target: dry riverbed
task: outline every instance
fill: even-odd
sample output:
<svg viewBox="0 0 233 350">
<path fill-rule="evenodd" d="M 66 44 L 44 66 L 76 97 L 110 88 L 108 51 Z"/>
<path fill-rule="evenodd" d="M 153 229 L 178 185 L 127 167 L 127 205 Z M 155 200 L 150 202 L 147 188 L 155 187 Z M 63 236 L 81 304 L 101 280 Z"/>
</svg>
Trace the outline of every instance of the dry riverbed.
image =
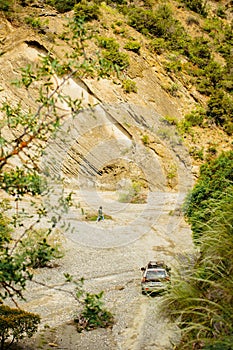
<svg viewBox="0 0 233 350">
<path fill-rule="evenodd" d="M 174 344 L 179 338 L 179 333 L 175 325 L 169 324 L 158 314 L 159 304 L 161 297 L 150 298 L 141 294 L 140 285 L 141 272 L 140 268 L 150 260 L 157 259 L 162 259 L 173 268 L 176 263 L 176 258 L 185 252 L 189 252 L 192 246 L 191 233 L 180 212 L 180 207 L 184 199 L 185 193 L 171 193 L 159 192 L 149 193 L 147 204 L 134 204 L 118 203 L 114 193 L 102 192 L 83 191 L 75 193 L 76 205 L 63 219 L 71 224 L 71 229 L 65 233 L 64 246 L 66 253 L 64 257 L 58 261 L 59 266 L 54 268 L 47 268 L 36 271 L 35 280 L 41 284 L 31 283 L 26 294 L 27 301 L 19 304 L 22 308 L 40 314 L 42 319 L 39 331 L 32 339 L 23 341 L 17 349 L 29 350 L 36 349 L 53 349 L 110 350 L 172 350 Z M 79 306 L 70 293 L 75 289 L 72 284 L 65 285 L 64 273 L 70 273 L 76 280 L 84 276 L 86 290 L 95 293 L 103 290 L 105 305 L 114 315 L 115 321 L 113 329 L 102 329 L 86 332 L 78 333 L 71 321 Z M 99 205 L 103 205 L 105 214 L 109 215 L 112 219 L 99 222 L 88 222 L 83 219 L 83 212 L 96 212 Z"/>
</svg>

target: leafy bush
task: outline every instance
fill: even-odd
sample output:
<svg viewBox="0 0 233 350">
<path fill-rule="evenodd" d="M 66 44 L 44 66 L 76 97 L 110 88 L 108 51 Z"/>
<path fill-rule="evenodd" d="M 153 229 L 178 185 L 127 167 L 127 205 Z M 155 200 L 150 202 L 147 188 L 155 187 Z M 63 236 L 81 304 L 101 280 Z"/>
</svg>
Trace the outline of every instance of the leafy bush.
<svg viewBox="0 0 233 350">
<path fill-rule="evenodd" d="M 13 228 L 12 220 L 7 217 L 5 213 L 8 209 L 11 209 L 11 207 L 7 201 L 2 201 L 0 204 L 0 300 L 16 294 L 18 297 L 22 297 L 22 291 L 26 285 L 26 281 L 31 279 L 33 277 L 28 269 L 27 271 L 27 265 L 25 261 L 24 257 L 17 256 L 12 253 L 11 236 L 13 232 Z M 1 336 L 1 330 L 0 333 Z"/>
<path fill-rule="evenodd" d="M 199 108 L 199 109 L 194 110 L 185 116 L 185 121 L 190 127 L 195 126 L 201 126 L 204 120 L 205 115 L 205 111 L 204 110 Z"/>
<path fill-rule="evenodd" d="M 61 258 L 63 255 L 61 248 L 61 244 L 59 241 L 59 236 L 55 233 L 52 235 L 48 232 L 44 230 L 37 231 L 35 230 L 33 231 L 29 231 L 25 237 L 21 241 L 17 248 L 16 254 L 23 259 L 28 267 L 37 268 L 41 268 L 47 266 L 49 262 L 55 259 Z"/>
<path fill-rule="evenodd" d="M 119 192 L 119 202 L 126 203 L 131 203 L 135 204 L 144 203 L 146 202 L 146 197 L 144 188 L 144 184 L 142 182 L 133 180 L 131 183 L 125 185 Z M 146 135 L 143 137 L 144 143 L 146 146 L 145 142 L 149 142 L 149 139 L 148 141 Z"/>
<path fill-rule="evenodd" d="M 11 0 L 0 0 L 0 11 L 5 11 L 5 12 L 9 11 L 13 4 L 13 1 Z"/>
<path fill-rule="evenodd" d="M 209 101 L 208 100 L 208 105 L 206 113 L 207 117 L 213 119 L 217 125 L 219 125 L 227 128 L 227 125 L 233 122 L 233 98 L 222 90 L 216 90 L 212 95 Z"/>
<path fill-rule="evenodd" d="M 18 341 L 26 336 L 30 338 L 37 330 L 39 322 L 40 324 L 40 319 L 39 315 L 28 312 L 20 309 L 12 308 L 8 306 L 4 305 L 0 305 L 0 349 L 2 350 L 9 347 L 13 343 Z M 5 347 L 6 343 L 9 339 L 10 343 Z"/>
<path fill-rule="evenodd" d="M 189 153 L 193 158 L 197 160 L 202 160 L 203 162 L 204 158 L 204 150 L 202 146 L 202 148 L 192 147 L 189 151 Z"/>
<path fill-rule="evenodd" d="M 169 125 L 173 125 L 177 126 L 178 124 L 178 119 L 176 117 L 168 115 L 167 114 L 164 118 L 164 119 Z"/>
<path fill-rule="evenodd" d="M 137 7 L 130 9 L 128 14 L 129 20 L 129 25 L 130 25 L 140 32 L 144 34 L 149 34 L 155 37 L 162 38 L 167 41 L 167 45 L 172 49 L 182 49 L 188 39 L 184 29 L 179 21 L 174 18 L 171 8 L 166 4 L 162 5 L 158 5 L 155 11 L 147 10 Z"/>
<path fill-rule="evenodd" d="M 226 24 L 225 26 L 220 28 L 220 32 L 216 39 L 216 33 L 213 29 L 213 37 L 215 38 L 216 44 L 216 49 L 225 59 L 227 63 L 227 65 L 232 65 L 232 54 L 233 36 L 233 20 L 230 24 Z M 232 78 L 232 74 L 231 72 L 231 76 Z"/>
<path fill-rule="evenodd" d="M 108 37 L 99 36 L 98 38 L 97 36 L 98 45 L 99 47 L 109 50 L 116 50 L 116 52 L 119 48 L 119 44 L 118 43 L 114 38 Z"/>
<path fill-rule="evenodd" d="M 122 86 L 125 92 L 128 93 L 134 92 L 135 94 L 137 91 L 137 89 L 136 82 L 133 81 L 129 79 L 126 79 L 122 81 Z"/>
<path fill-rule="evenodd" d="M 139 53 L 141 46 L 139 42 L 132 40 L 131 40 L 127 42 L 124 47 L 127 50 L 132 51 L 138 54 L 139 54 Z"/>
<path fill-rule="evenodd" d="M 77 325 L 78 332 L 82 332 L 82 330 L 90 330 L 98 328 L 105 328 L 113 326 L 113 315 L 107 310 L 103 307 L 103 303 L 102 299 L 103 295 L 103 291 L 97 294 L 86 293 L 84 300 L 83 310 L 74 320 Z"/>
<path fill-rule="evenodd" d="M 74 6 L 78 1 L 76 0 L 46 0 L 46 3 L 50 5 L 55 7 L 56 8 L 58 12 L 63 13 L 72 10 Z"/>
<path fill-rule="evenodd" d="M 84 280 L 82 277 L 79 282 L 74 282 L 76 286 L 76 298 L 82 306 L 80 311 L 75 315 L 74 320 L 76 324 L 78 332 L 85 330 L 89 331 L 98 328 L 103 328 L 112 327 L 114 322 L 114 318 L 111 312 L 107 310 L 104 306 L 103 297 L 104 293 L 102 290 L 99 294 L 94 294 L 87 292 L 83 289 Z M 66 276 L 68 282 L 69 281 L 72 280 L 72 276 Z"/>
<path fill-rule="evenodd" d="M 211 52 L 209 40 L 203 37 L 198 37 L 189 43 L 187 53 L 190 60 L 201 68 L 204 68 L 209 62 L 211 58 Z"/>
<path fill-rule="evenodd" d="M 224 70 L 220 64 L 216 62 L 211 59 L 207 64 L 207 65 L 198 71 L 199 75 L 197 79 L 197 84 L 198 84 L 197 88 L 201 93 L 205 93 L 207 95 L 211 95 L 215 90 L 220 88 L 223 84 L 224 72 Z"/>
<path fill-rule="evenodd" d="M 4 190 L 11 195 L 15 195 L 22 196 L 26 194 L 36 195 L 42 193 L 46 186 L 45 180 L 34 171 L 25 171 L 24 169 L 16 168 L 16 170 L 12 170 L 8 172 L 1 173 L 0 178 L 1 179 L 0 188 Z"/>
<path fill-rule="evenodd" d="M 165 64 L 164 65 L 165 70 L 168 72 L 173 72 L 177 73 L 181 71 L 182 71 L 182 62 L 180 61 L 180 57 L 177 55 L 172 54 L 167 57 L 167 60 Z"/>
<path fill-rule="evenodd" d="M 120 52 L 114 49 L 110 50 L 107 50 L 103 52 L 103 56 L 111 65 L 119 67 L 120 70 L 122 70 L 128 67 L 129 65 L 129 58 L 127 54 L 123 52 Z"/>
<path fill-rule="evenodd" d="M 215 207 L 215 203 L 224 200 L 228 190 L 230 194 L 230 187 L 233 182 L 233 151 L 228 151 L 230 152 L 223 153 L 217 158 L 209 162 L 202 165 L 198 182 L 188 196 L 185 203 L 184 208 L 185 214 L 189 223 L 190 223 L 193 232 L 194 240 L 199 239 L 203 229 L 203 225 L 215 215 L 213 209 Z"/>
<path fill-rule="evenodd" d="M 203 2 L 203 0 L 182 0 L 189 9 L 205 17 L 206 17 L 208 13 L 206 7 L 206 2 Z"/>
<path fill-rule="evenodd" d="M 165 51 L 168 47 L 166 40 L 162 38 L 155 38 L 151 40 L 149 46 L 149 50 L 153 52 L 155 52 L 160 55 L 161 54 Z"/>
<path fill-rule="evenodd" d="M 226 14 L 225 9 L 223 6 L 218 6 L 216 13 L 217 16 L 221 18 L 226 18 Z"/>
<path fill-rule="evenodd" d="M 176 321 L 181 330 L 181 342 L 176 348 L 182 350 L 196 349 L 215 350 L 232 350 L 233 314 L 232 292 L 233 284 L 233 262 L 232 258 L 233 250 L 233 237 L 232 233 L 233 223 L 233 198 L 232 194 L 233 186 L 231 184 L 226 192 L 219 201 L 216 197 L 212 204 L 204 209 L 208 212 L 203 214 L 200 224 L 201 235 L 198 241 L 200 254 L 196 257 L 183 259 L 177 274 L 173 273 L 173 279 L 170 291 L 163 299 L 162 311 L 163 315 L 169 316 L 171 320 Z M 212 182 L 212 186 L 217 187 L 219 182 L 213 171 Z"/>
<path fill-rule="evenodd" d="M 144 134 L 141 139 L 144 145 L 148 145 L 150 142 L 149 136 L 146 134 Z"/>
<path fill-rule="evenodd" d="M 26 17 L 25 19 L 25 23 L 29 25 L 33 28 L 38 30 L 39 31 L 43 33 L 45 32 L 44 29 L 46 25 L 49 22 L 45 21 L 41 21 L 41 19 L 32 17 Z"/>
<path fill-rule="evenodd" d="M 82 19 L 83 19 L 86 21 L 97 20 L 100 14 L 99 5 L 97 4 L 93 1 L 81 0 L 79 3 L 74 6 L 74 12 L 75 20 Z"/>
<path fill-rule="evenodd" d="M 6 243 L 9 243 L 11 239 L 11 235 L 13 231 L 13 229 L 10 224 L 11 224 L 11 220 L 5 215 L 5 211 L 11 208 L 11 207 L 8 201 L 4 200 L 0 202 L 0 249 L 2 249 Z"/>
<path fill-rule="evenodd" d="M 115 3 L 120 5 L 127 4 L 127 0 L 108 0 L 105 2 L 109 5 L 114 5 Z"/>
</svg>

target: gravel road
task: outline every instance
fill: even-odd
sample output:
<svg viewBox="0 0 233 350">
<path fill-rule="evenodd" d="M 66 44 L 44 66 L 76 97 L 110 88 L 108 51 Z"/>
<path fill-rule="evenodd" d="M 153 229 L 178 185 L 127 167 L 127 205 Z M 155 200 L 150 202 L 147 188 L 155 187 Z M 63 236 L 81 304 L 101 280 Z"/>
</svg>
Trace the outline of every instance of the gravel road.
<svg viewBox="0 0 233 350">
<path fill-rule="evenodd" d="M 35 338 L 22 344 L 21 349 L 50 349 L 54 347 L 61 349 L 100 350 L 171 350 L 179 335 L 175 325 L 169 324 L 158 315 L 158 307 L 161 297 L 150 298 L 142 295 L 140 290 L 141 266 L 145 265 L 149 260 L 162 259 L 173 268 L 176 263 L 176 256 L 192 249 L 191 231 L 180 214 L 179 208 L 184 199 L 185 193 L 174 193 L 156 192 L 148 194 L 148 200 L 146 204 L 134 204 L 118 203 L 115 192 L 74 191 L 74 200 L 76 204 L 63 219 L 70 224 L 71 229 L 66 232 L 64 245 L 66 252 L 58 267 L 42 269 L 36 272 L 35 280 L 41 283 L 45 283 L 49 288 L 31 282 L 26 296 L 27 301 L 20 304 L 22 308 L 39 313 L 42 317 L 40 331 Z M 78 334 L 70 322 L 75 311 L 78 307 L 71 295 L 61 290 L 72 291 L 73 285 L 64 285 L 63 273 L 70 273 L 76 278 L 85 277 L 85 289 L 91 292 L 104 291 L 104 299 L 106 306 L 115 315 L 115 323 L 112 329 L 104 329 Z M 103 206 L 105 215 L 109 215 L 113 219 L 97 222 L 85 222 L 83 213 L 96 212 L 99 205 Z"/>
</svg>

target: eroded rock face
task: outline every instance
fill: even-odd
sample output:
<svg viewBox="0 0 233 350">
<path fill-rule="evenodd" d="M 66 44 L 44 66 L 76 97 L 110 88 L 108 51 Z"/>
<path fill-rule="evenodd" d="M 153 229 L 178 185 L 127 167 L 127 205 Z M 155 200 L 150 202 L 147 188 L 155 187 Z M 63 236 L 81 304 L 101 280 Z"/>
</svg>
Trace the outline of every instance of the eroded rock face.
<svg viewBox="0 0 233 350">
<path fill-rule="evenodd" d="M 66 177 L 66 182 L 76 187 L 95 188 L 106 190 L 111 190 L 131 184 L 140 183 L 140 188 L 152 191 L 157 190 L 169 191 L 189 188 L 192 181 L 190 177 L 190 163 L 188 154 L 182 145 L 174 128 L 163 119 L 165 115 L 172 115 L 178 118 L 181 116 L 179 106 L 175 100 L 170 98 L 161 86 L 160 66 L 143 56 L 138 58 L 129 71 L 129 75 L 137 81 L 138 93 L 125 94 L 120 86 L 106 79 L 78 81 L 71 78 L 63 88 L 63 92 L 73 98 L 78 98 L 82 99 L 83 110 L 73 119 L 69 117 L 69 107 L 65 105 L 61 107 L 67 111 L 67 117 L 62 125 L 60 132 L 48 144 L 45 157 L 42 161 L 53 174 Z M 16 92 L 9 83 L 19 77 L 20 69 L 29 63 L 34 65 L 38 60 L 39 55 L 45 55 L 48 49 L 43 41 L 31 33 L 27 34 L 25 30 L 21 30 L 21 35 L 5 20 L 1 28 L 1 34 L 5 33 L 5 48 L 9 43 L 9 50 L 0 57 L 1 71 L 1 86 L 0 101 L 11 100 L 13 104 L 20 100 L 22 101 L 22 107 L 36 109 L 35 101 L 38 92 L 36 82 L 31 94 L 20 89 Z M 140 68 L 140 75 L 132 72 Z M 14 164 L 19 164 L 20 160 L 15 158 Z M 9 39 L 16 35 L 14 43 Z M 9 142 L 12 137 L 9 133 Z"/>
<path fill-rule="evenodd" d="M 124 187 L 128 183 L 140 183 L 140 187 L 151 191 L 160 190 L 166 191 L 171 190 L 177 190 L 183 187 L 187 188 L 191 185 L 190 170 L 190 163 L 185 149 L 178 139 L 175 131 L 170 125 L 168 128 L 171 134 L 171 139 L 163 140 L 158 136 L 161 128 L 166 127 L 161 120 L 160 116 L 152 110 L 122 103 L 114 105 L 99 104 L 96 108 L 83 110 L 76 118 L 67 120 L 63 125 L 57 137 L 49 142 L 44 162 L 51 172 L 66 177 L 66 181 L 77 188 L 97 188 L 101 190 L 115 190 L 120 187 Z"/>
</svg>

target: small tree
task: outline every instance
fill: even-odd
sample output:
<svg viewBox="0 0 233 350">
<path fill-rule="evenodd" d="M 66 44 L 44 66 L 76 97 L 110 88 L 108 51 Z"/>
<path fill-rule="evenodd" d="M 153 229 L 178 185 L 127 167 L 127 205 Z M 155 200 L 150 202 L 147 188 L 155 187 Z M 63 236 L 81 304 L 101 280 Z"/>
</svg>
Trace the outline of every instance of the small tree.
<svg viewBox="0 0 233 350">
<path fill-rule="evenodd" d="M 83 287 L 84 281 L 83 278 L 78 281 L 73 281 L 76 287 L 76 299 L 81 305 L 81 310 L 75 315 L 74 320 L 76 324 L 78 332 L 82 332 L 84 330 L 92 330 L 98 328 L 103 328 L 112 327 L 114 322 L 114 318 L 111 312 L 107 310 L 104 306 L 103 298 L 104 292 L 102 291 L 97 294 L 90 293 L 85 291 Z M 69 281 L 73 280 L 72 276 L 65 276 Z"/>
</svg>

